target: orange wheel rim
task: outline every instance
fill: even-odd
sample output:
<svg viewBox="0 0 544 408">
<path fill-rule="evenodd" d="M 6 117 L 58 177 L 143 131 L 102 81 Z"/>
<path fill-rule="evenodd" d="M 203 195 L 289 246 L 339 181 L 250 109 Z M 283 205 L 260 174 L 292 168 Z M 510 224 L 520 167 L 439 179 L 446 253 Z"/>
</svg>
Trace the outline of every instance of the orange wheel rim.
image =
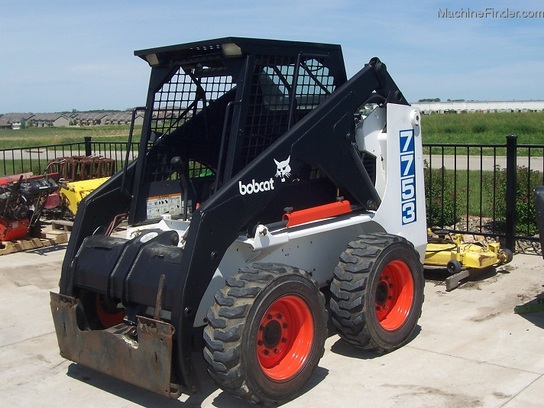
<svg viewBox="0 0 544 408">
<path fill-rule="evenodd" d="M 268 309 L 261 320 L 258 331 L 256 349 L 258 361 L 262 370 L 270 379 L 279 381 L 288 379 L 297 374 L 303 366 L 312 348 L 314 333 L 314 325 L 311 311 L 307 303 L 302 298 L 292 295 L 287 295 L 276 300 Z"/>
<path fill-rule="evenodd" d="M 414 294 L 414 281 L 409 267 L 405 262 L 397 260 L 389 263 L 383 270 L 380 276 L 376 290 L 375 303 L 375 307 L 377 319 L 382 328 L 388 331 L 392 331 L 401 327 L 405 322 L 408 316 L 412 306 Z"/>
<path fill-rule="evenodd" d="M 96 302 L 96 311 L 97 317 L 101 324 L 106 328 L 113 326 L 122 322 L 124 318 L 125 314 L 124 310 L 118 308 L 109 301 L 102 296 L 97 295 Z"/>
</svg>

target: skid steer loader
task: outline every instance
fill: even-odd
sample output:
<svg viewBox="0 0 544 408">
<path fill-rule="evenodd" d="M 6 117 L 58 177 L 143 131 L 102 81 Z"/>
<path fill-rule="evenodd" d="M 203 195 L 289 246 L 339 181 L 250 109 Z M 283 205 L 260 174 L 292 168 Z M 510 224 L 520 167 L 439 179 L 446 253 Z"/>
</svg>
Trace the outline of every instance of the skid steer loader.
<svg viewBox="0 0 544 408">
<path fill-rule="evenodd" d="M 388 352 L 410 341 L 422 309 L 424 280 L 422 264 L 427 241 L 419 112 L 409 105 L 381 61 L 375 57 L 348 81 L 340 45 L 242 38 L 223 38 L 134 52 L 152 67 L 138 157 L 80 202 L 62 268 L 59 293 L 51 293 L 51 307 L 62 357 L 171 398 L 198 390 L 193 351 L 201 347 L 210 375 L 222 389 L 244 400 L 260 403 L 277 403 L 293 398 L 309 380 L 323 355 L 329 316 L 341 337 L 354 346 Z M 127 236 L 110 233 L 122 217 L 127 217 Z M 362 115 L 364 106 L 376 108 Z"/>
</svg>

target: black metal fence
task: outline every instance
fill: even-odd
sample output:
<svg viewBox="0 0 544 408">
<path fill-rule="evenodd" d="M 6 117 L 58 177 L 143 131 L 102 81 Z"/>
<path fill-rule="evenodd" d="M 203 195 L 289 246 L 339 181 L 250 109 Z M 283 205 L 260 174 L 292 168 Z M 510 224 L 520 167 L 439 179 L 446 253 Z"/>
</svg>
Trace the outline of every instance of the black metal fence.
<svg viewBox="0 0 544 408">
<path fill-rule="evenodd" d="M 525 145 L 517 143 L 517 135 L 506 136 L 505 144 L 487 145 L 465 144 L 461 145 L 441 144 L 424 144 L 424 151 L 427 212 L 428 225 L 448 232 L 477 235 L 497 239 L 507 248 L 519 252 L 526 252 L 532 250 L 539 252 L 533 189 L 537 186 L 544 185 L 544 145 Z"/>
<path fill-rule="evenodd" d="M 544 145 L 518 145 L 516 136 L 507 136 L 504 144 L 490 145 L 465 144 L 461 145 L 441 144 L 424 144 L 425 177 L 428 226 L 451 232 L 484 236 L 500 240 L 506 248 L 523 253 L 528 247 L 537 248 L 538 241 L 533 193 L 534 186 L 544 185 Z M 133 161 L 138 153 L 138 143 L 131 143 L 127 157 L 127 142 L 92 141 L 90 137 L 85 137 L 83 142 L 0 150 L 0 175 L 10 175 L 28 172 L 43 174 L 49 163 L 64 157 L 85 156 L 96 156 L 114 160 L 114 171 L 122 169 L 126 160 Z"/>
<path fill-rule="evenodd" d="M 0 175 L 10 175 L 24 173 L 42 174 L 46 171 L 49 164 L 57 160 L 67 157 L 88 157 L 92 156 L 110 159 L 114 160 L 114 172 L 123 168 L 127 157 L 127 142 L 96 141 L 92 141 L 91 137 L 86 136 L 82 142 L 68 143 L 53 145 L 47 145 L 19 148 L 0 149 Z M 132 142 L 130 146 L 128 160 L 130 161 L 134 160 L 138 153 L 138 142 Z"/>
</svg>

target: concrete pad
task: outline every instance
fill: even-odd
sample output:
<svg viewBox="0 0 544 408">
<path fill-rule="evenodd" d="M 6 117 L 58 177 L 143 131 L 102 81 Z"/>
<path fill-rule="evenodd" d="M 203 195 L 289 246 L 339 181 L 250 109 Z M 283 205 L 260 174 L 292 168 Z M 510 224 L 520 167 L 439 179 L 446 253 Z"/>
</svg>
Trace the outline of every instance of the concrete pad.
<svg viewBox="0 0 544 408">
<path fill-rule="evenodd" d="M 448 293 L 444 292 L 440 286 L 428 287 L 434 283 L 428 281 L 426 293 L 428 294 L 420 323 L 423 335 L 416 338 L 412 343 L 414 347 L 472 360 L 535 372 L 544 372 L 544 359 L 534 359 L 535 350 L 544 350 L 544 315 L 540 313 L 526 317 L 514 313 L 514 308 L 534 298 L 543 291 L 542 284 L 544 280 L 544 267 L 539 271 L 532 270 L 527 266 L 522 267 L 517 262 L 499 269 L 494 273 L 483 275 L 480 281 L 469 282 L 460 288 Z M 541 258 L 524 256 L 530 260 L 544 264 Z"/>
<path fill-rule="evenodd" d="M 542 390 L 544 389 L 544 378 L 541 376 L 536 380 L 525 388 L 521 393 L 501 407 L 506 408 L 541 408 L 544 404 L 544 398 Z"/>
<path fill-rule="evenodd" d="M 450 407 L 499 406 L 518 393 L 529 383 L 538 378 L 538 374 L 529 373 L 442 354 L 410 347 L 406 347 L 389 354 L 377 357 L 369 352 L 353 351 L 346 343 L 334 345 L 331 351 L 345 355 L 340 364 L 336 355 L 328 364 L 331 368 L 327 377 L 313 392 L 322 394 L 321 398 L 326 401 L 326 392 L 336 389 L 341 396 L 342 406 L 415 406 Z M 294 406 L 302 406 L 297 404 L 301 401 L 296 401 Z"/>
<path fill-rule="evenodd" d="M 48 247 L 25 252 L 20 252 L 1 256 L 0 261 L 0 298 L 3 302 L 5 311 L 2 316 L 2 326 L 0 330 L 0 348 L 30 338 L 54 331 L 50 311 L 46 307 L 49 303 L 49 291 L 57 288 L 61 263 L 65 252 L 65 245 L 55 247 Z"/>
<path fill-rule="evenodd" d="M 444 280 L 434 275 L 427 279 L 423 314 L 414 337 L 404 348 L 382 355 L 353 348 L 333 334 L 326 342 L 326 351 L 314 376 L 299 397 L 283 406 L 290 407 L 370 406 L 389 407 L 535 407 L 544 405 L 541 391 L 544 386 L 544 312 L 521 315 L 514 313 L 514 307 L 531 301 L 544 291 L 544 259 L 530 255 L 516 255 L 512 264 L 486 273 L 450 292 L 446 292 Z M 217 388 L 207 376 L 202 358 L 196 355 L 198 377 L 202 380 L 202 392 L 192 396 L 182 395 L 179 400 L 169 400 L 65 360 L 59 355 L 49 307 L 49 291 L 57 289 L 64 246 L 2 256 L 0 260 L 0 296 L 5 301 L 0 331 L 0 399 L 3 405 L 21 407 L 56 407 L 60 405 L 84 407 L 198 407 L 235 407 L 248 406 Z"/>
</svg>

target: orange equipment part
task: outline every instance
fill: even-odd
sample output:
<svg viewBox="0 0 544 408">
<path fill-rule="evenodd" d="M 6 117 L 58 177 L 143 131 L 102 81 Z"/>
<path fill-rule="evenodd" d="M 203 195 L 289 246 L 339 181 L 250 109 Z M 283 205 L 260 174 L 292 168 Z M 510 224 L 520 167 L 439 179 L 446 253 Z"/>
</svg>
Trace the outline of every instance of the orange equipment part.
<svg viewBox="0 0 544 408">
<path fill-rule="evenodd" d="M 286 226 L 290 227 L 308 222 L 327 218 L 349 213 L 352 211 L 349 201 L 345 200 L 342 200 L 337 202 L 291 212 L 283 215 L 283 220 L 287 222 Z"/>
<path fill-rule="evenodd" d="M 30 219 L 16 220 L 7 220 L 0 216 L 0 241 L 7 241 L 16 240 L 24 238 L 28 235 L 28 230 L 30 222 Z"/>
</svg>

